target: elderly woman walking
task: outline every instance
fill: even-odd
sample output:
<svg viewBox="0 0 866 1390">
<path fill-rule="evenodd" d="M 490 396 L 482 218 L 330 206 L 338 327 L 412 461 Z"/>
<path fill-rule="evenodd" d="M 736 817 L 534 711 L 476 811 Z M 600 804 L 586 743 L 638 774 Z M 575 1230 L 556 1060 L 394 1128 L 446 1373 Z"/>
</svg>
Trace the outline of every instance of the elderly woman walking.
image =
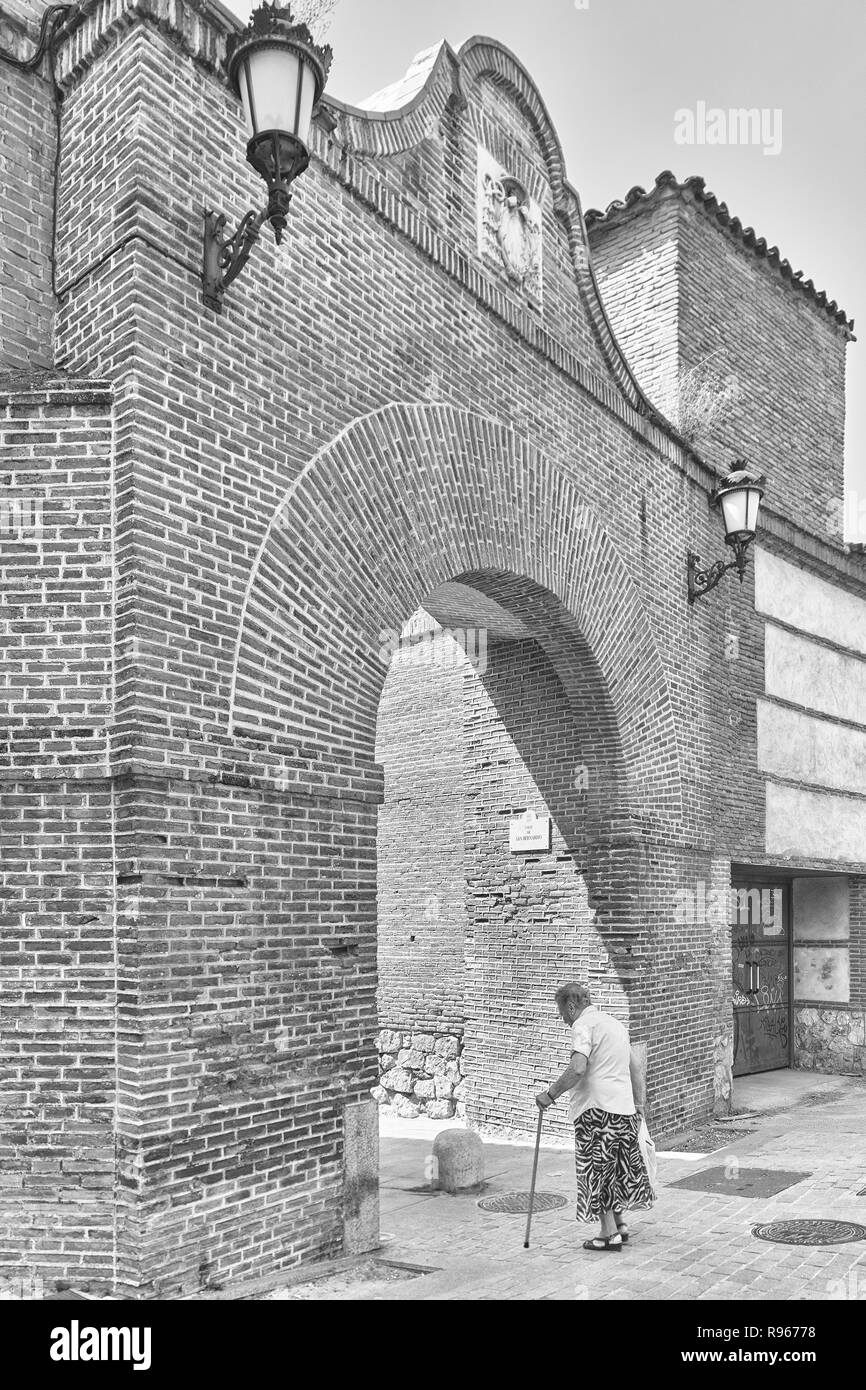
<svg viewBox="0 0 866 1390">
<path fill-rule="evenodd" d="M 600 1220 L 600 1233 L 584 1243 L 584 1249 L 601 1252 L 618 1252 L 630 1237 L 623 1213 L 628 1208 L 650 1208 L 655 1198 L 638 1142 L 639 1120 L 645 1109 L 644 1082 L 632 1054 L 625 1026 L 593 1005 L 588 988 L 578 983 L 567 983 L 556 992 L 556 1002 L 562 1022 L 572 1029 L 572 1053 L 568 1067 L 535 1101 L 544 1110 L 560 1096 L 568 1092 L 570 1120 L 574 1123 L 578 1221 Z"/>
</svg>

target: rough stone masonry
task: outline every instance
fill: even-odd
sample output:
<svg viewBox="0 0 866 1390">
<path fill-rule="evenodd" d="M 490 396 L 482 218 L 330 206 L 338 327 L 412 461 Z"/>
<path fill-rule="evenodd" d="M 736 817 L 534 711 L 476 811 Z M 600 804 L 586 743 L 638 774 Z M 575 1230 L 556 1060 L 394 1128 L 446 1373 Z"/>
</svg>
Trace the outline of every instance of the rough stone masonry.
<svg viewBox="0 0 866 1390">
<path fill-rule="evenodd" d="M 175 1295 L 377 1243 L 377 1038 L 390 1031 L 395 1070 L 427 1079 L 474 1124 L 524 1130 L 533 1087 L 561 1066 L 562 1042 L 549 991 L 580 971 L 646 1050 L 653 1123 L 666 1129 L 731 1104 L 732 988 L 729 924 L 674 916 L 683 892 L 726 890 L 734 865 L 781 872 L 805 885 L 798 940 L 800 1030 L 810 1063 L 862 1067 L 866 822 L 864 808 L 866 566 L 827 522 L 841 494 L 845 314 L 694 183 L 673 178 L 585 220 L 540 93 L 515 57 L 490 38 L 432 49 L 391 111 L 349 108 L 329 93 L 314 119 L 311 168 L 298 182 L 283 248 L 263 236 L 218 316 L 201 302 L 202 213 L 216 207 L 234 224 L 262 199 L 222 60 L 235 19 L 214 0 L 87 0 L 59 30 L 52 58 L 33 72 L 8 63 L 33 51 L 42 3 L 0 0 L 0 84 L 3 98 L 0 532 L 3 596 L 0 870 L 2 1270 L 139 1298 Z M 460 776 L 398 792 L 412 770 L 387 739 L 402 674 L 381 658 L 382 633 L 401 629 L 422 609 L 441 627 L 489 628 L 488 664 L 447 676 Z M 770 478 L 757 549 L 743 584 L 687 605 L 685 553 L 721 554 L 722 531 L 708 501 L 719 474 L 738 455 L 752 456 Z M 737 409 L 705 431 L 679 432 L 679 381 L 711 354 L 743 383 Z M 513 856 L 508 821 L 530 808 L 554 822 L 550 852 Z M 417 871 L 442 913 L 419 914 L 401 898 L 400 864 L 420 846 Z M 423 744 L 437 687 L 427 680 L 408 699 Z M 382 971 L 377 969 L 377 825 L 394 832 L 381 847 Z M 437 878 L 423 838 L 435 830 L 449 869 Z"/>
</svg>

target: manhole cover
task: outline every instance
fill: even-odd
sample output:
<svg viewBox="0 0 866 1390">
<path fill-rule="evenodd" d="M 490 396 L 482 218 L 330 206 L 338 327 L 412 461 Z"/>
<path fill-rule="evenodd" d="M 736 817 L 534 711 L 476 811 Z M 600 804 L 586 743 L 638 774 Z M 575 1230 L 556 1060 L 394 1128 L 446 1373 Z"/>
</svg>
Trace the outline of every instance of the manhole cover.
<svg viewBox="0 0 866 1390">
<path fill-rule="evenodd" d="M 810 1177 L 810 1173 L 740 1167 L 733 1159 L 724 1165 L 704 1170 L 669 1184 L 670 1187 L 737 1197 L 768 1198 Z"/>
<path fill-rule="evenodd" d="M 526 1192 L 512 1192 L 483 1199 L 477 1203 L 481 1209 L 488 1212 L 516 1214 L 528 1214 L 530 1194 Z M 556 1209 L 567 1205 L 568 1199 L 558 1194 L 550 1193 L 536 1192 L 533 1203 L 533 1211 L 537 1212 Z"/>
<path fill-rule="evenodd" d="M 813 1219 L 778 1221 L 753 1227 L 753 1235 L 762 1240 L 793 1245 L 814 1246 L 824 1246 L 866 1240 L 866 1227 L 853 1222 Z"/>
</svg>

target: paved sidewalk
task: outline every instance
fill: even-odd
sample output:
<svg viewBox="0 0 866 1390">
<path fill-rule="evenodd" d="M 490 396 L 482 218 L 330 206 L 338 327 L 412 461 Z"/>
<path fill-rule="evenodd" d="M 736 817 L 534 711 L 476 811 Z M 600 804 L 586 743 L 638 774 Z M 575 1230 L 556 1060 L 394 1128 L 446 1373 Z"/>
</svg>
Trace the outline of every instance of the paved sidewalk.
<svg viewBox="0 0 866 1390">
<path fill-rule="evenodd" d="M 856 1194 L 866 1186 L 866 1080 L 785 1071 L 739 1081 L 736 1106 L 756 1117 L 734 1123 L 755 1132 L 710 1154 L 663 1154 L 659 1161 L 659 1200 L 651 1211 L 632 1214 L 632 1240 L 620 1255 L 590 1254 L 579 1247 L 595 1228 L 576 1225 L 573 1215 L 574 1176 L 570 1149 L 542 1148 L 537 1189 L 567 1196 L 568 1206 L 533 1216 L 531 1250 L 523 1250 L 525 1217 L 483 1213 L 476 1197 L 422 1191 L 433 1135 L 450 1123 L 384 1120 L 381 1144 L 381 1258 L 431 1269 L 424 1278 L 363 1284 L 335 1297 L 384 1300 L 697 1299 L 705 1300 L 866 1298 L 866 1241 L 818 1248 L 765 1243 L 750 1234 L 753 1224 L 786 1217 L 849 1219 L 866 1226 L 866 1197 Z M 763 1198 L 692 1191 L 670 1186 L 682 1177 L 728 1164 L 728 1170 L 757 1168 L 809 1174 L 774 1197 Z M 529 1189 L 532 1146 L 485 1141 L 487 1195 Z"/>
</svg>

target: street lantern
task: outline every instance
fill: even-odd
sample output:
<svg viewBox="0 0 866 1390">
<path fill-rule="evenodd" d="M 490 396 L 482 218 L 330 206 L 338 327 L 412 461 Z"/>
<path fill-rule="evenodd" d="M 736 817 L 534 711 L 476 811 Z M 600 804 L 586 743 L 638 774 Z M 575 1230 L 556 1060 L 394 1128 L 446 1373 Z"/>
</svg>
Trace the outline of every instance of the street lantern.
<svg viewBox="0 0 866 1390">
<path fill-rule="evenodd" d="M 322 94 L 332 59 L 331 48 L 316 45 L 306 24 L 294 22 L 290 9 L 266 4 L 253 11 L 247 28 L 229 39 L 226 52 L 229 81 L 242 103 L 248 134 L 247 160 L 268 186 L 267 208 L 247 213 L 232 236 L 224 236 L 226 217 L 209 210 L 205 215 L 203 299 L 212 309 L 221 310 L 224 291 L 244 266 L 265 220 L 272 226 L 277 244 L 281 243 L 295 179 L 307 169 L 310 159 L 308 144 L 312 113 Z"/>
<path fill-rule="evenodd" d="M 762 483 L 766 480 L 743 459 L 732 464 L 728 474 L 714 491 L 711 502 L 721 510 L 725 529 L 725 542 L 734 550 L 734 558 L 731 562 L 717 561 L 707 569 L 700 569 L 700 557 L 692 551 L 688 552 L 688 595 L 690 604 L 715 587 L 727 571 L 736 568 L 742 584 L 746 568 L 748 547 L 755 539 L 760 503 L 764 495 Z"/>
<path fill-rule="evenodd" d="M 755 537 L 760 502 L 764 494 L 759 484 L 762 479 L 752 479 L 747 470 L 735 464 L 726 479 L 716 489 L 714 501 L 721 509 L 725 526 L 727 544 L 734 546 L 739 542 L 747 546 Z"/>
</svg>

